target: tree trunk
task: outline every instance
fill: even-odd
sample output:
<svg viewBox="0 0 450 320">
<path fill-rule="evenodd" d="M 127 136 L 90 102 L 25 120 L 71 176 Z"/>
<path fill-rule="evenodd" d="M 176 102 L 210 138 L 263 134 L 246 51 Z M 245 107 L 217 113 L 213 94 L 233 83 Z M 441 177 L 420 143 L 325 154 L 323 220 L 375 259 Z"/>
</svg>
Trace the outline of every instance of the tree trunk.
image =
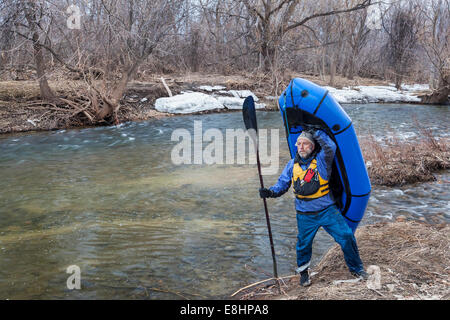
<svg viewBox="0 0 450 320">
<path fill-rule="evenodd" d="M 3 70 L 3 66 L 5 66 L 7 58 L 6 60 L 6 54 L 3 52 L 1 52 L 0 55 L 0 70 Z"/>
<path fill-rule="evenodd" d="M 49 86 L 48 81 L 46 77 L 46 70 L 45 61 L 43 53 L 42 48 L 39 44 L 39 37 L 36 31 L 33 34 L 33 43 L 34 55 L 36 66 L 40 90 L 41 99 L 49 101 L 55 100 L 55 95 Z"/>
<path fill-rule="evenodd" d="M 356 55 L 355 56 L 354 52 L 350 58 L 348 68 L 348 79 L 350 80 L 354 80 L 355 67 L 355 63 Z"/>
<path fill-rule="evenodd" d="M 399 89 L 400 91 L 402 82 L 403 76 L 404 75 L 402 75 L 400 70 L 396 70 L 394 71 L 395 73 L 395 86 L 398 91 Z"/>
<path fill-rule="evenodd" d="M 263 60 L 264 70 L 266 72 L 270 72 L 274 66 L 275 62 L 275 48 L 266 41 L 263 41 L 262 45 L 261 46 L 261 52 Z"/>
<path fill-rule="evenodd" d="M 53 101 L 56 97 L 55 95 L 49 86 L 48 81 L 46 77 L 46 69 L 45 60 L 43 52 L 42 47 L 39 42 L 39 35 L 36 26 L 36 8 L 34 4 L 31 4 L 30 10 L 26 12 L 26 18 L 29 25 L 30 30 L 32 30 L 33 36 L 32 34 L 34 56 L 39 84 L 40 90 L 41 99 L 49 101 Z"/>
<path fill-rule="evenodd" d="M 431 90 L 437 89 L 435 88 L 437 87 L 436 84 L 437 82 L 436 77 L 434 73 L 435 72 L 432 72 L 429 79 L 429 86 Z"/>
<path fill-rule="evenodd" d="M 420 99 L 421 97 L 421 102 L 427 104 L 435 104 L 444 105 L 449 104 L 450 86 L 450 75 L 447 76 L 442 78 L 441 78 L 439 82 L 439 88 L 435 90 L 431 93 L 426 95 L 419 96 Z"/>
<path fill-rule="evenodd" d="M 275 59 L 276 47 L 278 44 L 278 38 L 282 38 L 280 34 L 276 34 L 271 28 L 270 16 L 266 13 L 265 19 L 261 21 L 262 25 L 261 30 L 261 36 L 260 51 L 262 55 L 264 68 L 264 72 L 270 72 L 275 66 Z"/>
<path fill-rule="evenodd" d="M 320 74 L 320 78 L 321 80 L 325 80 L 325 54 L 324 50 L 326 49 L 322 49 L 321 62 Z"/>
<path fill-rule="evenodd" d="M 334 87 L 335 76 L 336 72 L 336 63 L 334 55 L 330 57 L 330 64 L 329 69 L 330 67 L 330 73 L 329 86 Z"/>
<path fill-rule="evenodd" d="M 190 60 L 191 70 L 194 72 L 198 72 L 199 68 L 200 61 L 199 55 L 200 35 L 199 30 L 195 28 L 194 27 L 191 31 L 190 48 Z"/>
<path fill-rule="evenodd" d="M 446 86 L 448 87 L 443 87 L 436 90 L 435 90 L 430 94 L 419 96 L 420 99 L 421 97 L 421 103 L 428 104 L 447 105 L 449 104 L 450 86 Z"/>
<path fill-rule="evenodd" d="M 215 45 L 216 61 L 220 63 L 220 66 L 223 70 L 222 60 L 223 62 L 223 35 L 221 23 L 220 19 L 221 15 L 220 13 L 221 7 L 221 1 L 217 1 L 217 3 L 215 13 Z"/>
<path fill-rule="evenodd" d="M 113 116 L 115 124 L 119 123 L 117 116 L 117 113 L 120 107 L 120 101 L 124 94 L 126 90 L 128 82 L 133 76 L 138 66 L 142 62 L 139 60 L 132 65 L 125 69 L 122 73 L 122 77 L 121 79 L 114 88 L 113 93 L 110 97 L 102 96 L 102 99 L 105 103 L 96 115 L 97 120 L 102 120 L 109 116 Z"/>
</svg>

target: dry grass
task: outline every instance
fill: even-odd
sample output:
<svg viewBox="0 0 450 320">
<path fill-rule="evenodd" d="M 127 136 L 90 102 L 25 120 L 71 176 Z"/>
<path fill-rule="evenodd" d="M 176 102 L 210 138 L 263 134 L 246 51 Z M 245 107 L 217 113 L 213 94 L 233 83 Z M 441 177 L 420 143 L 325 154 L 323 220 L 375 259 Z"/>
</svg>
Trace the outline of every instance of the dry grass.
<svg viewBox="0 0 450 320">
<path fill-rule="evenodd" d="M 34 99 L 39 96 L 39 86 L 37 81 L 2 81 L 0 87 L 0 101 L 26 100 Z"/>
<path fill-rule="evenodd" d="M 7 102 L 21 102 L 40 99 L 39 85 L 37 81 L 29 80 L 23 81 L 0 81 L 0 101 Z M 70 91 L 79 89 L 83 84 L 81 81 L 68 80 L 60 81 L 55 81 L 49 81 L 49 85 L 57 94 L 62 95 L 66 95 Z"/>
<path fill-rule="evenodd" d="M 355 281 L 346 268 L 342 252 L 338 244 L 329 250 L 318 265 L 313 270 L 312 283 L 311 287 L 303 288 L 298 285 L 299 277 L 295 276 L 282 285 L 283 293 L 279 294 L 276 285 L 252 288 L 241 293 L 238 299 L 260 299 L 341 300 L 372 300 L 381 299 L 385 300 L 408 299 L 420 300 L 425 299 L 443 299 L 448 300 L 450 296 L 449 278 L 450 272 L 450 228 L 447 224 L 437 225 L 408 221 L 406 222 L 382 223 L 362 227 L 357 230 L 356 235 L 360 253 L 366 268 L 371 265 L 379 266 L 381 276 L 380 287 L 373 287 L 369 289 L 368 284 L 372 279 L 367 282 L 362 280 Z"/>
<path fill-rule="evenodd" d="M 436 139 L 432 134 L 430 130 L 419 127 L 418 127 L 421 132 L 421 136 L 420 140 L 413 142 L 401 142 L 397 140 L 386 140 L 382 142 L 377 142 L 372 134 L 366 139 L 361 140 L 361 147 L 367 167 L 370 178 L 372 183 L 377 185 L 396 186 L 419 182 L 434 181 L 436 179 L 432 172 L 450 168 L 450 161 L 449 138 Z"/>
</svg>

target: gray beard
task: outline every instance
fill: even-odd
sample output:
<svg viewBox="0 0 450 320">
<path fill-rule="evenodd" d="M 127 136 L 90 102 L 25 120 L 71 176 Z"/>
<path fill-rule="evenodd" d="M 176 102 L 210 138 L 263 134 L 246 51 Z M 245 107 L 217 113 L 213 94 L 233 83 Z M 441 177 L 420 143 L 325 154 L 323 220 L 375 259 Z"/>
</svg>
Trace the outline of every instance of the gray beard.
<svg viewBox="0 0 450 320">
<path fill-rule="evenodd" d="M 306 159 L 310 157 L 312 153 L 313 152 L 305 153 L 307 152 L 302 153 L 304 152 L 298 152 L 301 158 Z"/>
</svg>

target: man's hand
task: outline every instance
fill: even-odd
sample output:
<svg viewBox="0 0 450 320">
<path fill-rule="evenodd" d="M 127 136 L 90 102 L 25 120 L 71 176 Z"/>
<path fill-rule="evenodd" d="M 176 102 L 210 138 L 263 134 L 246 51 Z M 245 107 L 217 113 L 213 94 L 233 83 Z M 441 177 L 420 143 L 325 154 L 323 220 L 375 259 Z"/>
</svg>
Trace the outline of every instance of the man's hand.
<svg viewBox="0 0 450 320">
<path fill-rule="evenodd" d="M 263 198 L 268 198 L 273 197 L 273 191 L 269 189 L 265 188 L 260 188 L 259 191 L 260 197 Z"/>
<path fill-rule="evenodd" d="M 304 127 L 304 131 L 310 133 L 313 137 L 314 139 L 318 133 L 318 131 L 321 131 L 321 129 L 317 129 L 312 126 L 308 125 L 305 125 Z"/>
<path fill-rule="evenodd" d="M 319 134 L 320 136 L 320 132 L 323 130 L 319 129 L 314 129 L 310 131 L 314 138 L 316 138 Z"/>
</svg>

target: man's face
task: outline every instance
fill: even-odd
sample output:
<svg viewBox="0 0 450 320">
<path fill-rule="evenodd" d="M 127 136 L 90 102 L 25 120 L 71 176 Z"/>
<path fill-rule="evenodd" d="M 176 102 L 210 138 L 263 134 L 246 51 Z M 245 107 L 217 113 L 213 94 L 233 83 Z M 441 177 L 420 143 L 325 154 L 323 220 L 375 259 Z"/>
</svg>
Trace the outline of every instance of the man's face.
<svg viewBox="0 0 450 320">
<path fill-rule="evenodd" d="M 314 144 L 310 141 L 307 139 L 302 138 L 298 140 L 296 144 L 297 146 L 298 152 L 301 157 L 305 159 L 308 158 L 314 149 Z"/>
</svg>

